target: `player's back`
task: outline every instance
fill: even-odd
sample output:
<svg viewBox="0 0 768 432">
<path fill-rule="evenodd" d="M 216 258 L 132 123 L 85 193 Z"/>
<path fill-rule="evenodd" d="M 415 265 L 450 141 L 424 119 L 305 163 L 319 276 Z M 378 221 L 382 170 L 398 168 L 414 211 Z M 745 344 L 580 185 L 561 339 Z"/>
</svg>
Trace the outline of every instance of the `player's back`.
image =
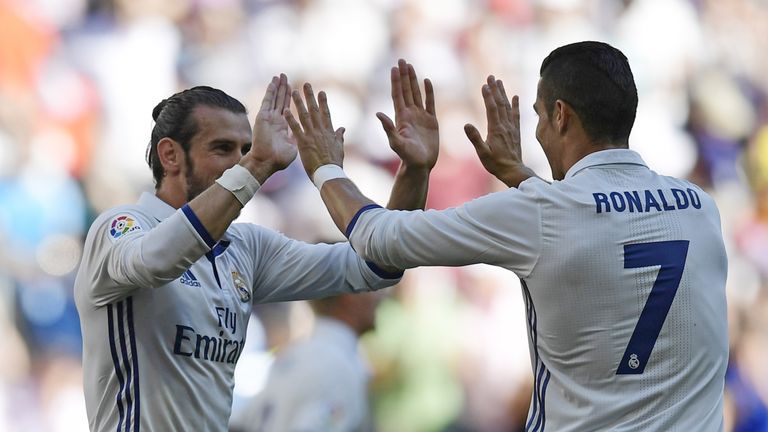
<svg viewBox="0 0 768 432">
<path fill-rule="evenodd" d="M 689 182 L 659 175 L 648 169 L 633 151 L 613 150 L 589 155 L 570 170 L 565 180 L 548 185 L 536 180 L 522 184 L 540 198 L 542 230 L 542 252 L 532 273 L 524 281 L 535 383 L 527 430 L 655 430 L 705 431 L 722 429 L 722 391 L 728 352 L 725 293 L 726 261 L 718 212 L 711 197 Z"/>
</svg>

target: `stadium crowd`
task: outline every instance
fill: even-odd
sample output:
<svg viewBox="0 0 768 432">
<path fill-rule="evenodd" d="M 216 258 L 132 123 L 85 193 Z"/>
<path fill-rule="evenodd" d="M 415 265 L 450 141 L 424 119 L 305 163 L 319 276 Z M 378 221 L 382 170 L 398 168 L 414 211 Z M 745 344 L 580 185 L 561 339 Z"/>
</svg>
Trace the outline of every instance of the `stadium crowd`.
<svg viewBox="0 0 768 432">
<path fill-rule="evenodd" d="M 550 176 L 546 161 L 534 137 L 535 115 L 532 109 L 540 59 L 558 45 L 581 40 L 604 40 L 621 49 L 631 61 L 641 102 L 630 144 L 660 173 L 690 178 L 717 198 L 730 259 L 728 289 L 732 349 L 726 403 L 733 430 L 759 430 L 759 414 L 742 401 L 768 401 L 768 284 L 768 74 L 768 1 L 751 0 L 0 0 L 0 243 L 0 430 L 88 430 L 82 391 L 81 336 L 73 298 L 73 282 L 87 229 L 96 214 L 115 205 L 135 202 L 141 192 L 153 189 L 149 168 L 142 158 L 152 126 L 151 108 L 163 98 L 185 87 L 203 84 L 218 87 L 246 103 L 253 116 L 267 81 L 284 71 L 295 88 L 307 80 L 328 93 L 337 125 L 347 127 L 345 170 L 367 194 L 384 204 L 398 163 L 373 113 L 390 111 L 388 71 L 398 58 L 406 58 L 434 83 L 441 138 L 441 155 L 431 179 L 427 208 L 448 208 L 504 186 L 485 172 L 461 128 L 466 122 L 482 123 L 483 107 L 479 89 L 488 73 L 502 78 L 509 93 L 520 93 L 524 159 L 541 177 Z M 532 384 L 520 284 L 510 273 L 482 265 L 465 268 L 423 268 L 411 270 L 379 305 L 376 329 L 361 339 L 370 369 L 375 423 L 380 431 L 513 431 L 525 417 Z M 310 242 L 341 239 L 316 192 L 298 161 L 269 180 L 244 210 L 240 220 L 258 223 Z M 260 389 L 275 352 L 310 332 L 314 315 L 305 303 L 258 305 L 247 348 L 238 365 L 235 412 Z"/>
</svg>

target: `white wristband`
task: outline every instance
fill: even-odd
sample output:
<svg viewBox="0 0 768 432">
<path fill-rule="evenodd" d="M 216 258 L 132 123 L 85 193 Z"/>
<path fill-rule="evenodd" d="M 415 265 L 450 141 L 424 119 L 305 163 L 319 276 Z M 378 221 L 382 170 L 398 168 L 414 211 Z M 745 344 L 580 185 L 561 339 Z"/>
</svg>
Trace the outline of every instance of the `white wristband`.
<svg viewBox="0 0 768 432">
<path fill-rule="evenodd" d="M 313 174 L 313 182 L 318 190 L 321 190 L 322 186 L 326 181 L 339 178 L 348 178 L 340 166 L 333 164 L 327 164 L 321 166 L 317 168 Z"/>
<path fill-rule="evenodd" d="M 237 164 L 226 171 L 215 181 L 220 185 L 232 193 L 243 206 L 252 198 L 261 186 L 257 179 L 242 165 Z"/>
</svg>

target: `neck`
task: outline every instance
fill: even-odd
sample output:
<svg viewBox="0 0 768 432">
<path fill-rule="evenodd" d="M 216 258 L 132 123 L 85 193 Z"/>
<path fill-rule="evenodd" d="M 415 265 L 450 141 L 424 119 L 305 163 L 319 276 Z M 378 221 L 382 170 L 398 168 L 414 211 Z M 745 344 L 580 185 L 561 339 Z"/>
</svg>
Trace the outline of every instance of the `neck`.
<svg viewBox="0 0 768 432">
<path fill-rule="evenodd" d="M 563 147 L 563 175 L 575 164 L 580 160 L 593 153 L 604 150 L 615 149 L 627 149 L 628 145 L 625 143 L 612 142 L 606 143 L 600 143 L 585 138 L 584 139 L 576 140 L 571 143 L 565 143 Z"/>
<path fill-rule="evenodd" d="M 169 186 L 168 182 L 164 182 L 157 190 L 156 188 L 155 194 L 157 197 L 171 206 L 175 209 L 179 209 L 180 208 L 187 203 L 186 198 L 183 193 Z"/>
</svg>

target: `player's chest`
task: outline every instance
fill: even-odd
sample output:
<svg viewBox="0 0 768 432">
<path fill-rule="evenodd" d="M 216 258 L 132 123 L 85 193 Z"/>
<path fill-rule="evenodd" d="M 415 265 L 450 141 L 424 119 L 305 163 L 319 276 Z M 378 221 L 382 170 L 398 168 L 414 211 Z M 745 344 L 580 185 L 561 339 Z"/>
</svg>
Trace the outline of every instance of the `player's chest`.
<svg viewBox="0 0 768 432">
<path fill-rule="evenodd" d="M 242 262 L 233 254 L 225 251 L 214 249 L 214 253 L 210 253 L 198 260 L 178 278 L 161 289 L 156 291 L 155 304 L 171 305 L 166 309 L 167 315 L 162 319 L 171 319 L 173 326 L 193 327 L 196 331 L 204 330 L 211 333 L 238 339 L 244 337 L 246 327 L 252 308 L 252 290 L 253 282 L 246 263 Z"/>
</svg>

